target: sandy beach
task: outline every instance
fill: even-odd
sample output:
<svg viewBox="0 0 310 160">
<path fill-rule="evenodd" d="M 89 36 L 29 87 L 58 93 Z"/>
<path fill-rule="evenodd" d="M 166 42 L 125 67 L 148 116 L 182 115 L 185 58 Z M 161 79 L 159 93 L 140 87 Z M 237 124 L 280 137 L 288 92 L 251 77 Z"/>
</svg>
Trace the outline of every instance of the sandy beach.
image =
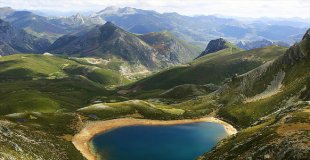
<svg viewBox="0 0 310 160">
<path fill-rule="evenodd" d="M 95 160 L 96 156 L 92 151 L 90 144 L 91 139 L 96 135 L 113 129 L 122 127 L 126 126 L 145 125 L 167 125 L 184 124 L 202 122 L 211 122 L 221 124 L 223 125 L 228 135 L 232 135 L 237 133 L 237 131 L 234 127 L 227 123 L 223 121 L 213 117 L 207 117 L 203 118 L 195 119 L 173 120 L 166 120 L 168 121 L 160 120 L 151 120 L 143 119 L 125 118 L 117 119 L 102 121 L 88 122 L 82 130 L 77 134 L 73 136 L 72 142 L 75 146 L 83 155 L 86 159 L 91 160 Z"/>
</svg>

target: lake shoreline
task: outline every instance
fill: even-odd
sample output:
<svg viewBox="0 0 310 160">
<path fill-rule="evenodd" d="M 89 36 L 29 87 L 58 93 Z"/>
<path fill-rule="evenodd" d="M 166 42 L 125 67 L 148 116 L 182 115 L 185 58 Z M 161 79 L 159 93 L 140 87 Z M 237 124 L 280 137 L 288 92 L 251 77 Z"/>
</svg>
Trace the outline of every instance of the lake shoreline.
<svg viewBox="0 0 310 160">
<path fill-rule="evenodd" d="M 172 120 L 158 120 L 140 119 L 128 118 L 124 118 L 109 120 L 89 122 L 85 124 L 85 127 L 78 133 L 73 137 L 72 142 L 76 148 L 80 151 L 85 158 L 89 160 L 96 160 L 96 155 L 93 151 L 92 147 L 90 143 L 93 137 L 99 134 L 110 131 L 110 130 L 122 127 L 129 126 L 145 125 L 154 126 L 169 125 L 186 124 L 202 122 L 210 122 L 217 123 L 223 125 L 225 131 L 229 136 L 237 133 L 237 131 L 233 126 L 228 123 L 216 118 L 212 117 L 203 117 L 205 118 L 194 119 Z"/>
</svg>

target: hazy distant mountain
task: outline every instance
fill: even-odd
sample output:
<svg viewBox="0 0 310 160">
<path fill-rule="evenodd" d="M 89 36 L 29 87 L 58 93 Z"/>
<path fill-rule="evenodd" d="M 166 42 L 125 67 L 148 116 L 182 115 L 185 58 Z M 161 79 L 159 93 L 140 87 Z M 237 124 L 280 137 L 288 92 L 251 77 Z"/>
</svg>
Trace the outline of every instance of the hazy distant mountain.
<svg viewBox="0 0 310 160">
<path fill-rule="evenodd" d="M 85 27 L 103 24 L 106 22 L 101 18 L 97 16 L 94 17 L 90 16 L 85 16 L 79 13 L 75 14 L 77 15 L 74 15 L 67 17 L 52 18 L 51 21 L 52 22 L 59 25 L 66 27 L 74 28 Z"/>
<path fill-rule="evenodd" d="M 123 8 L 111 7 L 107 7 L 107 8 L 94 14 L 93 16 L 98 16 L 107 21 L 110 21 L 128 31 L 136 33 L 141 34 L 152 32 L 156 32 L 166 30 L 170 30 L 172 29 L 172 25 L 167 18 L 164 17 L 160 14 L 154 11 L 150 11 L 138 9 L 127 7 Z"/>
<path fill-rule="evenodd" d="M 283 41 L 291 44 L 300 40 L 303 33 L 305 32 L 307 23 L 301 21 L 302 25 L 294 25 L 298 23 L 292 20 L 278 24 L 280 25 L 275 25 L 276 23 L 269 24 L 264 21 L 259 21 L 245 22 L 231 18 L 224 18 L 213 16 L 195 16 L 193 17 L 180 15 L 176 13 L 165 13 L 161 14 L 154 11 L 144 10 L 127 7 L 123 8 L 109 7 L 92 15 L 94 16 L 98 16 L 107 21 L 110 21 L 128 31 L 141 34 L 152 32 L 156 32 L 164 30 L 167 30 L 173 33 L 180 38 L 199 45 L 203 47 L 206 42 L 219 37 L 223 37 L 233 42 L 242 40 L 249 41 L 254 41 L 262 39 L 266 39 L 274 41 Z"/>
<path fill-rule="evenodd" d="M 284 47 L 288 47 L 291 46 L 287 43 L 283 42 L 274 42 L 264 39 L 263 40 L 255 41 L 241 41 L 236 44 L 239 48 L 246 50 L 249 50 L 259 48 L 265 47 L 273 45 L 284 46 Z"/>
<path fill-rule="evenodd" d="M 302 34 L 300 33 L 305 32 L 306 29 L 298 28 L 289 26 L 277 25 L 269 25 L 267 26 L 260 28 L 262 29 L 257 29 L 257 35 L 265 38 L 270 40 L 285 41 L 289 42 L 291 41 L 295 41 L 290 38 L 290 37 L 295 35 L 298 34 Z M 301 36 L 300 39 L 301 41 Z"/>
<path fill-rule="evenodd" d="M 121 16 L 135 14 L 142 11 L 143 10 L 139 10 L 132 8 L 128 7 L 120 8 L 113 6 L 112 6 L 105 8 L 105 9 L 98 12 L 93 15 L 104 16 L 110 16 L 114 15 L 117 16 Z"/>
<path fill-rule="evenodd" d="M 0 18 L 3 18 L 16 11 L 10 7 L 2 7 L 4 8 L 0 8 Z"/>
<path fill-rule="evenodd" d="M 195 50 L 179 40 L 175 39 L 174 37 L 164 33 L 159 33 L 155 34 L 137 36 L 122 29 L 109 22 L 101 26 L 97 26 L 91 29 L 87 32 L 78 33 L 73 35 L 67 35 L 60 38 L 48 49 L 53 53 L 74 56 L 88 57 L 88 56 L 109 58 L 113 57 L 120 58 L 130 63 L 142 64 L 150 69 L 154 69 L 159 67 L 163 67 L 190 61 L 198 53 L 194 51 Z"/>
<path fill-rule="evenodd" d="M 290 18 L 272 18 L 265 17 L 257 19 L 251 22 L 253 23 L 257 23 L 269 25 L 279 25 L 295 27 L 308 28 L 310 25 L 310 19 L 304 19 L 296 17 Z"/>
<path fill-rule="evenodd" d="M 46 38 L 53 40 L 58 36 L 63 34 L 66 33 L 66 28 L 56 25 L 49 21 L 49 19 L 45 17 L 39 16 L 31 12 L 27 11 L 16 11 L 6 16 L 4 20 L 8 21 L 9 22 L 14 26 L 20 29 L 24 29 L 25 30 L 29 33 L 38 36 Z"/>
<path fill-rule="evenodd" d="M 69 17 L 47 17 L 41 16 L 29 11 L 16 11 L 8 7 L 3 7 L 5 8 L 0 8 L 0 16 L 6 21 L 10 22 L 13 26 L 18 28 L 23 29 L 29 33 L 38 37 L 46 38 L 52 41 L 56 40 L 56 39 L 65 34 L 67 34 L 82 30 L 88 27 L 97 25 L 98 24 L 104 24 L 105 21 L 98 17 L 93 17 L 83 16 L 79 14 L 74 15 Z"/>
<path fill-rule="evenodd" d="M 308 25 L 307 21 L 290 19 L 285 20 L 281 19 L 279 21 L 273 20 L 248 20 L 244 21 L 231 18 L 226 18 L 214 16 L 184 16 L 177 13 L 164 13 L 162 14 L 155 11 L 138 9 L 127 7 L 121 8 L 113 7 L 109 7 L 93 14 L 86 16 L 79 14 L 67 17 L 48 17 L 40 16 L 28 11 L 15 11 L 10 8 L 6 7 L 4 8 L 0 8 L 0 14 L 5 20 L 10 22 L 15 26 L 26 30 L 27 32 L 37 36 L 47 38 L 51 41 L 53 41 L 65 34 L 69 34 L 77 32 L 99 24 L 104 24 L 105 21 L 110 21 L 125 30 L 134 33 L 143 34 L 153 32 L 159 32 L 167 30 L 180 38 L 203 48 L 206 42 L 219 37 L 222 37 L 232 42 L 245 41 L 255 41 L 263 39 L 274 41 L 281 41 L 292 44 L 300 40 Z"/>
<path fill-rule="evenodd" d="M 48 40 L 35 37 L 35 36 L 29 34 L 22 30 L 18 29 L 14 27 L 10 24 L 0 19 L 0 55 L 6 55 L 18 53 L 39 53 L 44 51 L 50 44 Z"/>
<path fill-rule="evenodd" d="M 239 25 L 239 22 L 232 19 L 228 19 L 218 18 L 214 16 L 201 16 L 193 17 L 183 16 L 176 13 L 167 13 L 161 14 L 154 11 L 144 10 L 126 7 L 124 8 L 113 8 L 109 7 L 95 14 L 99 16 L 107 21 L 110 21 L 126 30 L 134 33 L 143 34 L 151 32 L 157 32 L 165 30 L 172 32 L 179 37 L 188 41 L 195 42 L 204 42 L 215 38 L 222 34 L 216 32 L 214 28 L 221 26 L 222 24 L 233 25 Z"/>
</svg>

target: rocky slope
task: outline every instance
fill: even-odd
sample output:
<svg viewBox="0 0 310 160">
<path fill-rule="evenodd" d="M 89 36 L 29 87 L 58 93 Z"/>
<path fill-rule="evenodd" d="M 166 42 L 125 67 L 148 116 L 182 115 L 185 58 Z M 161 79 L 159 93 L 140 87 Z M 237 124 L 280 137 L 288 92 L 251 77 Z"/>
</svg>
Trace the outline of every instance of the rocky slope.
<svg viewBox="0 0 310 160">
<path fill-rule="evenodd" d="M 2 20 L 0 20 L 0 55 L 7 55 L 19 53 L 40 53 L 44 51 L 45 49 L 49 47 L 50 43 L 46 39 L 42 39 L 29 34 L 22 30 L 20 30 L 14 27 L 9 23 Z"/>
<path fill-rule="evenodd" d="M 192 48 L 188 47 L 185 43 L 173 38 L 172 36 L 167 36 L 163 34 L 157 34 L 160 36 L 146 35 L 142 35 L 140 36 L 127 32 L 111 23 L 112 22 L 107 22 L 105 25 L 97 26 L 86 32 L 82 32 L 74 35 L 67 35 L 60 38 L 49 48 L 50 52 L 58 54 L 63 54 L 72 56 L 91 57 L 100 57 L 109 58 L 114 57 L 119 58 L 132 64 L 140 64 L 151 70 L 174 65 L 189 61 L 195 52 Z"/>
</svg>

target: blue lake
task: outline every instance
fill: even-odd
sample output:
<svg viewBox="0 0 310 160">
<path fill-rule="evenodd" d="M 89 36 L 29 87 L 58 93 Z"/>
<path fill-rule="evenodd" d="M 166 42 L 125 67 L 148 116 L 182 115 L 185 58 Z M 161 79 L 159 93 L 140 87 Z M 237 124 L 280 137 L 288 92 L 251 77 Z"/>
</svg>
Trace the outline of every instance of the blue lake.
<svg viewBox="0 0 310 160">
<path fill-rule="evenodd" d="M 200 123 L 185 124 L 166 126 L 131 126 L 115 129 L 98 135 L 93 138 L 91 142 L 94 147 L 94 150 L 103 158 L 109 160 L 193 160 L 197 158 L 214 147 L 219 141 L 227 136 L 223 126 L 216 123 L 202 122 Z"/>
</svg>

